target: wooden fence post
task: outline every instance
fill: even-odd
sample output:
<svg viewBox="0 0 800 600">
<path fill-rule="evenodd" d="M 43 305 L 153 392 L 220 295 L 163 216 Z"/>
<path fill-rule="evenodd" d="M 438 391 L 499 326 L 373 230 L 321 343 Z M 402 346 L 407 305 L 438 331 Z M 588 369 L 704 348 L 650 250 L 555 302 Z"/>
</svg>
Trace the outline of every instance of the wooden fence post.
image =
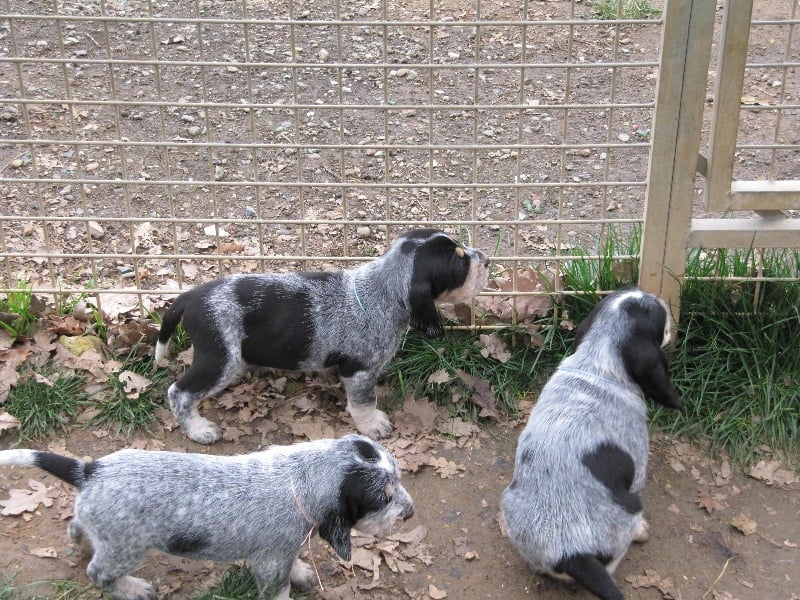
<svg viewBox="0 0 800 600">
<path fill-rule="evenodd" d="M 679 315 L 680 286 L 685 271 L 686 253 L 686 235 L 690 225 L 697 167 L 716 4 L 715 0 L 667 0 L 666 4 L 649 170 L 639 280 L 641 287 L 666 299 L 672 307 L 676 320 Z"/>
</svg>

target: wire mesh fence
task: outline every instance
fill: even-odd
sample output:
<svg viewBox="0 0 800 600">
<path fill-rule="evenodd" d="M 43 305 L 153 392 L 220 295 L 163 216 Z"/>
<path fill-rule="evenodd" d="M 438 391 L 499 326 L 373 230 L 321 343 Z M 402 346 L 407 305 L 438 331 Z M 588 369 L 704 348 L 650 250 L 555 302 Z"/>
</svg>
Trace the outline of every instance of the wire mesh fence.
<svg viewBox="0 0 800 600">
<path fill-rule="evenodd" d="M 642 222 L 661 29 L 661 3 L 553 1 L 483 2 L 357 0 L 332 2 L 272 0 L 63 0 L 0 0 L 4 15 L 0 15 L 0 192 L 2 196 L 0 252 L 5 290 L 25 284 L 38 294 L 94 294 L 99 302 L 148 303 L 200 282 L 229 273 L 346 267 L 380 254 L 400 231 L 421 224 L 438 226 L 492 254 L 497 283 L 487 297 L 496 307 L 524 295 L 549 294 L 561 288 L 562 266 L 577 250 L 595 257 L 607 236 L 634 237 Z"/>
</svg>

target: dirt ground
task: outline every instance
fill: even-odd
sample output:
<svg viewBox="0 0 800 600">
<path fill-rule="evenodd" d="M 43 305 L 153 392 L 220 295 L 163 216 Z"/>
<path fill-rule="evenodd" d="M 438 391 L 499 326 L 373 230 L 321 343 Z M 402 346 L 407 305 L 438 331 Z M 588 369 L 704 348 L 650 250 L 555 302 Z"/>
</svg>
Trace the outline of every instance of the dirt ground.
<svg viewBox="0 0 800 600">
<path fill-rule="evenodd" d="M 419 399 L 394 414 L 399 433 L 387 442 L 405 467 L 404 484 L 415 501 L 415 514 L 389 543 L 357 537 L 352 569 L 335 559 L 326 543 L 316 538 L 312 546 L 324 591 L 314 590 L 309 598 L 517 599 L 591 597 L 574 587 L 532 574 L 511 546 L 498 524 L 500 494 L 512 477 L 515 446 L 521 423 L 486 424 L 457 436 L 422 432 L 420 422 L 446 432 L 449 421 Z M 732 467 L 727 459 L 711 460 L 696 446 L 658 436 L 653 443 L 644 503 L 651 525 L 651 541 L 632 547 L 614 577 L 629 599 L 797 600 L 800 596 L 800 485 L 769 485 Z M 65 531 L 71 504 L 69 489 L 50 476 L 28 469 L 13 468 L 0 471 L 0 499 L 9 498 L 9 489 L 31 489 L 30 480 L 44 483 L 53 506 L 40 505 L 33 514 L 0 517 L 0 570 L 7 574 L 17 573 L 17 584 L 68 579 L 87 586 L 86 563 L 68 542 Z M 39 445 L 78 456 L 97 456 L 122 447 L 237 454 L 258 449 L 265 434 L 257 431 L 206 449 L 186 439 L 167 415 L 168 427 L 155 427 L 153 435 L 139 435 L 132 439 L 90 429 L 73 429 L 66 438 Z M 308 393 L 292 401 L 264 399 L 279 426 L 267 428 L 267 439 L 279 444 L 307 438 L 303 435 L 292 437 L 291 430 L 337 436 L 348 432 L 348 423 L 333 401 L 308 409 Z M 153 553 L 137 574 L 152 581 L 164 596 L 180 600 L 210 587 L 227 567 Z M 236 413 L 215 410 L 212 402 L 203 411 L 232 425 L 237 421 Z M 301 404 L 304 412 L 290 423 L 285 408 Z M 52 588 L 42 585 L 33 588 L 44 595 L 54 595 Z M 11 446 L 8 436 L 0 439 L 0 448 Z M 90 587 L 85 597 L 100 596 Z"/>
</svg>

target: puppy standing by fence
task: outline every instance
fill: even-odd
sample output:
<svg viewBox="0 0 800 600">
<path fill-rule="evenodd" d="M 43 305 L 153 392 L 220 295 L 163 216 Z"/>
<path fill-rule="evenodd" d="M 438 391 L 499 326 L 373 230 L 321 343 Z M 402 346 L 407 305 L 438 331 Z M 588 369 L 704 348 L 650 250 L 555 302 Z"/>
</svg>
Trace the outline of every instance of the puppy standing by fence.
<svg viewBox="0 0 800 600">
<path fill-rule="evenodd" d="M 240 376 L 248 365 L 294 370 L 337 369 L 347 394 L 347 409 L 359 432 L 376 439 L 387 436 L 392 426 L 386 414 L 376 408 L 376 383 L 384 367 L 394 356 L 409 325 L 434 338 L 445 333 L 435 303 L 469 303 L 487 283 L 489 260 L 481 251 L 461 245 L 443 232 L 433 229 L 417 229 L 403 234 L 383 256 L 355 269 L 338 272 L 310 272 L 294 274 L 236 275 L 209 282 L 180 295 L 164 315 L 155 355 L 158 362 L 166 355 L 169 339 L 181 321 L 193 344 L 194 356 L 190 369 L 167 390 L 170 406 L 187 436 L 206 445 L 220 439 L 220 428 L 200 415 L 196 407 L 201 400 L 216 394 Z"/>
<path fill-rule="evenodd" d="M 117 600 L 142 600 L 157 597 L 154 588 L 145 580 L 127 575 L 138 567 L 148 549 L 153 548 L 181 556 L 218 561 L 247 560 L 264 597 L 288 600 L 290 584 L 303 590 L 313 586 L 315 570 L 297 557 L 307 539 L 316 529 L 344 561 L 351 558 L 350 528 L 376 536 L 386 536 L 397 523 L 413 516 L 413 502 L 400 482 L 400 472 L 392 455 L 379 444 L 364 436 L 350 435 L 340 439 L 328 439 L 270 448 L 264 451 L 240 456 L 226 456 L 123 450 L 88 463 L 50 453 L 24 449 L 0 451 L 0 465 L 38 466 L 79 489 L 68 534 L 74 543 L 88 541 L 95 552 L 86 571 L 91 580 Z"/>
<path fill-rule="evenodd" d="M 648 531 L 639 494 L 645 482 L 649 442 L 646 406 L 642 394 L 665 406 L 678 409 L 683 405 L 669 378 L 666 356 L 661 348 L 671 340 L 671 317 L 667 305 L 655 296 L 634 288 L 617 291 L 600 302 L 577 329 L 575 354 L 565 358 L 542 390 L 518 443 L 513 480 L 502 495 L 502 511 L 512 543 L 535 571 L 555 576 L 567 574 L 602 600 L 623 600 L 623 596 L 610 577 L 633 541 L 646 541 Z"/>
</svg>

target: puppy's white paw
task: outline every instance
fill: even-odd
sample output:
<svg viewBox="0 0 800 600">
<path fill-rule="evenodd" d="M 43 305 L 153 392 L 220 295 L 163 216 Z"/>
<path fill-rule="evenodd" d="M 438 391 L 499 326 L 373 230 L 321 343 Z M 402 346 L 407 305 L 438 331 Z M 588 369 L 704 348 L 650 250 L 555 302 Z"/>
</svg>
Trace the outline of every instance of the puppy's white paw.
<svg viewBox="0 0 800 600">
<path fill-rule="evenodd" d="M 359 432 L 373 439 L 381 439 L 386 437 L 391 433 L 393 426 L 387 415 L 382 411 L 375 408 L 354 408 L 348 405 L 348 410 L 352 417 Z"/>
<path fill-rule="evenodd" d="M 197 415 L 183 423 L 183 429 L 188 437 L 198 443 L 206 445 L 212 444 L 218 441 L 222 436 L 222 430 L 218 425 L 209 420 Z"/>
<path fill-rule="evenodd" d="M 113 589 L 108 590 L 111 596 L 116 600 L 155 600 L 158 596 L 153 586 L 143 579 L 131 576 L 123 576 L 116 581 Z"/>
<path fill-rule="evenodd" d="M 293 587 L 301 591 L 311 590 L 316 580 L 316 576 L 313 567 L 307 563 L 298 558 L 293 561 L 290 573 L 290 581 Z"/>
<path fill-rule="evenodd" d="M 650 536 L 649 527 L 648 521 L 643 518 L 642 519 L 639 524 L 635 527 L 633 541 L 637 543 L 644 543 L 648 541 Z"/>
</svg>

